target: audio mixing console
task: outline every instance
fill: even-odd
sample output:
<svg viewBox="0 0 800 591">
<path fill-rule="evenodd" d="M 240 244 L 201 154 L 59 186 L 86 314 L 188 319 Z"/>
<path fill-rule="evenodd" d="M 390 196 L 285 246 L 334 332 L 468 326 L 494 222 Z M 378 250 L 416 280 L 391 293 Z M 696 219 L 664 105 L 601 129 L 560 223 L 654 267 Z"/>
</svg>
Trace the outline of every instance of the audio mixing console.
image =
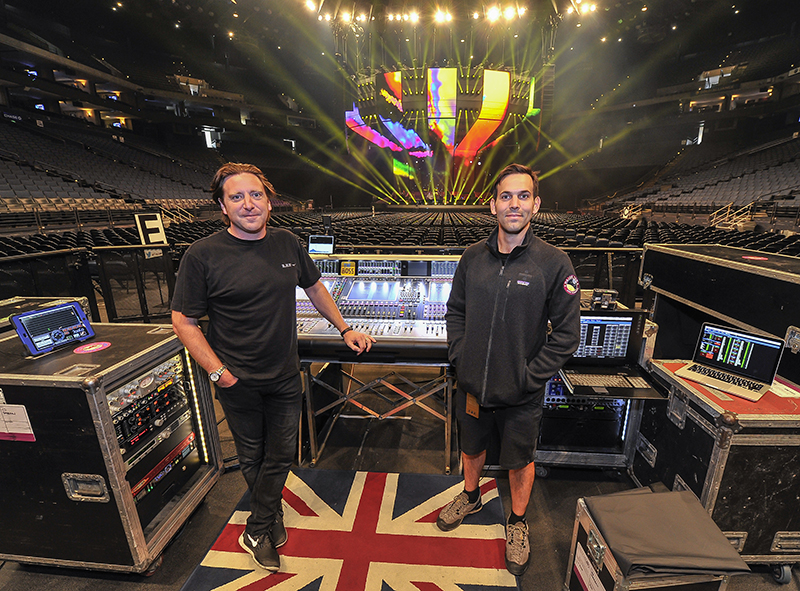
<svg viewBox="0 0 800 591">
<path fill-rule="evenodd" d="M 329 291 L 346 321 L 353 329 L 375 336 L 381 344 L 370 353 L 371 360 L 378 357 L 383 361 L 447 361 L 447 342 L 444 314 L 459 256 L 388 258 L 379 258 L 359 256 L 315 257 L 315 262 L 323 275 L 322 282 Z M 338 359 L 352 355 L 344 346 L 338 331 L 318 313 L 302 289 L 297 288 L 296 310 L 299 347 L 301 359 Z"/>
</svg>

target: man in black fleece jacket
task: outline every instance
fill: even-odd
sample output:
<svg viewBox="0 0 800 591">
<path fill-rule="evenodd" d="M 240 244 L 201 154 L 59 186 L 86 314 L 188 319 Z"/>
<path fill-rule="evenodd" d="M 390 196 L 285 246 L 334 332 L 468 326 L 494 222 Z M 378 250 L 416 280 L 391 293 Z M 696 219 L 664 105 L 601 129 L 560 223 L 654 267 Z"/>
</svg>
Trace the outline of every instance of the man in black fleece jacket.
<svg viewBox="0 0 800 591">
<path fill-rule="evenodd" d="M 481 509 L 479 478 L 484 466 L 487 444 L 495 424 L 501 435 L 500 465 L 509 470 L 512 511 L 506 527 L 506 565 L 511 574 L 520 575 L 527 569 L 530 558 L 526 513 L 535 475 L 534 460 L 546 383 L 567 361 L 578 346 L 580 335 L 580 288 L 569 258 L 565 253 L 536 237 L 530 227 L 532 217 L 540 207 L 537 175 L 527 166 L 512 163 L 501 172 L 492 190 L 491 211 L 498 219 L 498 228 L 486 239 L 468 248 L 461 258 L 454 277 L 446 315 L 450 362 L 455 366 L 458 383 L 456 413 L 460 428 L 465 490 L 441 510 L 437 522 L 440 529 L 449 531 L 459 526 L 465 517 Z M 547 335 L 549 319 L 553 331 Z"/>
</svg>

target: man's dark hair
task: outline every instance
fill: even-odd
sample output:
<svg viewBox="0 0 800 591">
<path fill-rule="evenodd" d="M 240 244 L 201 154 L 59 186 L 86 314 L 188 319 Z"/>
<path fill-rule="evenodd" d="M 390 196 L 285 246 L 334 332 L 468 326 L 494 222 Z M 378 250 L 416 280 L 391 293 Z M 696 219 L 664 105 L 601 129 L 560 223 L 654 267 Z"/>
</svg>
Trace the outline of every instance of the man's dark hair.
<svg viewBox="0 0 800 591">
<path fill-rule="evenodd" d="M 223 185 L 226 179 L 239 174 L 248 173 L 253 174 L 261 181 L 264 191 L 270 201 L 276 196 L 275 189 L 260 169 L 254 165 L 245 163 L 235 163 L 229 162 L 220 167 L 216 172 L 211 182 L 212 198 L 221 204 L 224 196 L 223 189 Z M 226 225 L 230 224 L 228 217 L 223 212 L 222 217 Z"/>
<path fill-rule="evenodd" d="M 538 171 L 534 171 L 530 168 L 522 164 L 512 163 L 505 167 L 499 174 L 491 190 L 491 199 L 496 199 L 498 186 L 505 177 L 514 174 L 524 174 L 530 176 L 533 181 L 533 196 L 534 198 L 539 196 L 539 186 Z"/>
</svg>

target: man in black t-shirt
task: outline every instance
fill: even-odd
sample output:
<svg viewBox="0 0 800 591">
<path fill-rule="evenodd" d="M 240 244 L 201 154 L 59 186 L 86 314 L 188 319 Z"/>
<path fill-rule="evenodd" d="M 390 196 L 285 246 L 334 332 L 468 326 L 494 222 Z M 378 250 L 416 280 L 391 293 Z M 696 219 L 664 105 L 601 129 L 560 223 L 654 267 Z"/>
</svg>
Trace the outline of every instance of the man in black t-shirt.
<svg viewBox="0 0 800 591">
<path fill-rule="evenodd" d="M 251 493 L 250 515 L 239 542 L 260 567 L 276 572 L 281 566 L 277 549 L 287 541 L 281 505 L 282 492 L 296 449 L 302 398 L 302 388 L 297 350 L 295 288 L 302 287 L 317 310 L 339 330 L 347 346 L 359 354 L 371 348 L 374 338 L 349 328 L 320 278 L 320 272 L 292 232 L 267 226 L 275 190 L 256 166 L 229 162 L 217 171 L 211 185 L 214 198 L 220 203 L 228 229 L 192 243 L 180 263 L 172 305 L 172 327 L 193 358 L 210 374 L 234 439 L 241 469 Z M 210 321 L 207 336 L 201 331 L 198 320 L 207 314 Z"/>
</svg>

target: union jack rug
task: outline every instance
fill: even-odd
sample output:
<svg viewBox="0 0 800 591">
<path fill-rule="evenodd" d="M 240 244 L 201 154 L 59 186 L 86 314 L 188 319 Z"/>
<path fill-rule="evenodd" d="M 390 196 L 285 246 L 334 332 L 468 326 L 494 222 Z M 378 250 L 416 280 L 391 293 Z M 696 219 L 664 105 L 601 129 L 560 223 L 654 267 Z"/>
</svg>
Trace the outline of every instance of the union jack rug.
<svg viewBox="0 0 800 591">
<path fill-rule="evenodd" d="M 455 476 L 312 470 L 297 470 L 290 473 L 284 492 L 284 520 L 288 533 L 288 542 L 280 548 L 281 566 L 279 573 L 271 574 L 257 566 L 237 542 L 248 516 L 247 493 L 211 549 L 183 586 L 182 591 L 497 591 L 517 589 L 516 578 L 506 570 L 504 559 L 505 543 L 503 510 L 495 479 L 482 479 L 481 486 L 483 509 L 452 532 L 441 532 L 435 524 L 439 510 L 463 489 L 463 480 Z"/>
</svg>

